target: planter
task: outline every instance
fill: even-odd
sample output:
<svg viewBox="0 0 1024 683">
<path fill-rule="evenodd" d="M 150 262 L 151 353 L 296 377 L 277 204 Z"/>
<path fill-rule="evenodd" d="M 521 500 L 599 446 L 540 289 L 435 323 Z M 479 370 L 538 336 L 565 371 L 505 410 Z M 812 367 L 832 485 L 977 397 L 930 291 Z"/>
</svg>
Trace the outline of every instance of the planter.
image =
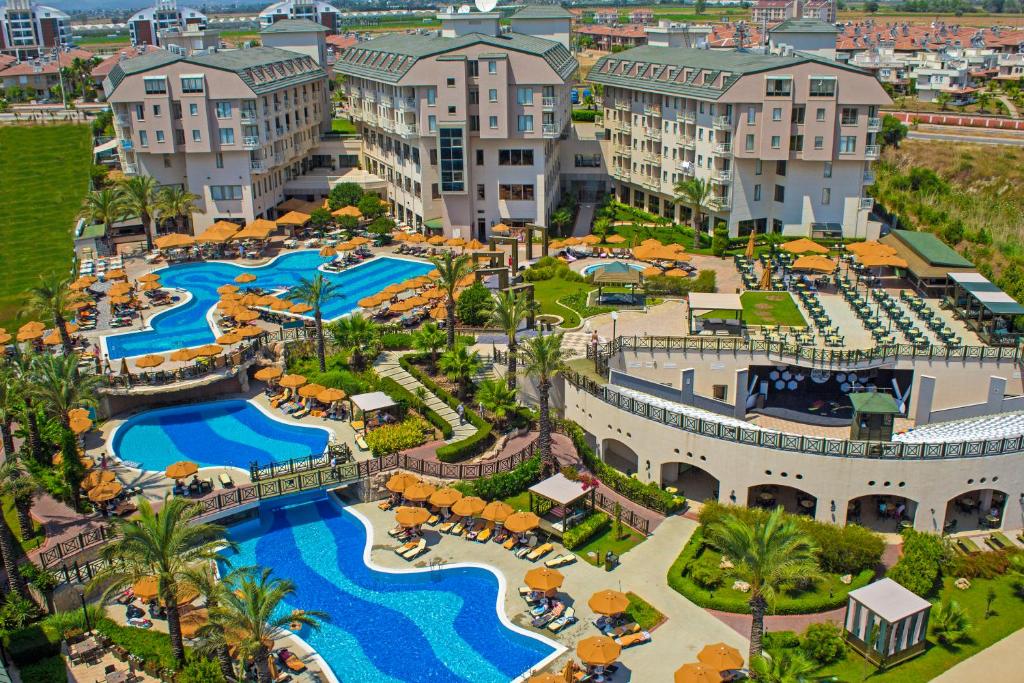
<svg viewBox="0 0 1024 683">
<path fill-rule="evenodd" d="M 564 318 L 560 316 L 552 314 L 543 314 L 535 316 L 536 325 L 545 331 L 550 332 L 554 329 L 552 328 L 560 327 L 564 321 Z"/>
</svg>

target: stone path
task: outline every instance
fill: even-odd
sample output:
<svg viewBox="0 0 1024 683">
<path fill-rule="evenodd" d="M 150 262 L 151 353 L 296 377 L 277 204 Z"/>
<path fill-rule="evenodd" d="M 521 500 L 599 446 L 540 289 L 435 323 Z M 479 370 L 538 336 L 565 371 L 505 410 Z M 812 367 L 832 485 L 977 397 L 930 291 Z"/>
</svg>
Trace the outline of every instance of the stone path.
<svg viewBox="0 0 1024 683">
<path fill-rule="evenodd" d="M 997 95 L 997 98 L 1006 106 L 1009 113 L 1012 118 L 1017 119 L 1021 117 L 1013 101 L 1008 97 L 1004 95 Z"/>
<path fill-rule="evenodd" d="M 438 413 L 441 417 L 453 427 L 453 436 L 445 441 L 449 443 L 467 438 L 476 432 L 476 428 L 469 423 L 461 421 L 457 412 L 430 391 L 399 364 L 399 359 L 404 353 L 386 351 L 380 355 L 374 363 L 374 368 L 379 377 L 389 377 L 414 395 L 418 394 L 417 390 L 422 387 L 426 392 L 424 401 L 426 406 Z"/>
</svg>

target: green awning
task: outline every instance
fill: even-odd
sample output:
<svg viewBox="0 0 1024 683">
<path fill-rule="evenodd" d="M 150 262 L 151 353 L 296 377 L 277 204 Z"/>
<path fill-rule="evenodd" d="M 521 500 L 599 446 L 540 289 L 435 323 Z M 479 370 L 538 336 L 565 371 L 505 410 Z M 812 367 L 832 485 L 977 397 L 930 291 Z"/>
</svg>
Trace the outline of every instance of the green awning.
<svg viewBox="0 0 1024 683">
<path fill-rule="evenodd" d="M 895 399 L 891 394 L 880 392 L 864 392 L 860 393 L 852 393 L 848 395 L 854 409 L 855 413 L 866 414 L 900 414 L 900 411 L 896 403 Z"/>
<path fill-rule="evenodd" d="M 1024 306 L 1022 306 L 1008 294 L 979 273 L 972 272 L 968 273 L 950 273 L 950 278 L 981 306 L 995 315 L 1024 315 Z"/>
<path fill-rule="evenodd" d="M 428 229 L 434 230 L 438 230 L 443 229 L 443 219 L 439 217 L 439 218 L 428 219 L 424 221 L 424 226 Z"/>
</svg>

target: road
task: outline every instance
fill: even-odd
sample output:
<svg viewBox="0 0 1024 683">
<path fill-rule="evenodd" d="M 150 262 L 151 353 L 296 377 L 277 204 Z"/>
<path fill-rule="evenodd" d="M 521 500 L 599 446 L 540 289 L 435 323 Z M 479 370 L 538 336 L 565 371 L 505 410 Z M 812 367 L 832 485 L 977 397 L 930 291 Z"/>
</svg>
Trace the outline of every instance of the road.
<svg viewBox="0 0 1024 683">
<path fill-rule="evenodd" d="M 909 139 L 982 144 L 995 145 L 1024 146 L 1024 137 L 1018 138 L 1003 138 L 969 135 L 958 135 L 943 133 L 936 133 L 916 131 L 910 131 L 907 136 Z"/>
</svg>

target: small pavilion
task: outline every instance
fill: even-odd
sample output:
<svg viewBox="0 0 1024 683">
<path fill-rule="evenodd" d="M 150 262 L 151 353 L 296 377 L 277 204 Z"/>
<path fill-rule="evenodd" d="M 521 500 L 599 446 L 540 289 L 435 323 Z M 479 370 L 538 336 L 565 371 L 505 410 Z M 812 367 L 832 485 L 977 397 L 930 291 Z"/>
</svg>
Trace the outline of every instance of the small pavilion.
<svg viewBox="0 0 1024 683">
<path fill-rule="evenodd" d="M 844 622 L 846 639 L 854 649 L 871 661 L 889 666 L 917 655 L 926 650 L 926 638 L 931 604 L 890 578 L 885 578 L 849 592 Z"/>
<path fill-rule="evenodd" d="M 847 394 L 853 406 L 853 416 L 851 426 L 851 439 L 866 441 L 891 441 L 893 432 L 895 418 L 901 415 L 901 411 L 895 399 L 891 394 L 883 392 L 860 392 Z"/>
<path fill-rule="evenodd" d="M 1024 307 L 978 272 L 957 272 L 949 275 L 952 285 L 951 303 L 954 309 L 964 321 L 970 329 L 974 330 L 985 343 L 997 345 L 1016 345 L 1023 335 L 1014 330 L 1014 317 L 1024 315 Z"/>
<path fill-rule="evenodd" d="M 618 261 L 596 268 L 592 281 L 598 286 L 597 302 L 603 302 L 603 287 L 608 286 L 618 286 L 629 287 L 630 291 L 629 298 L 633 302 L 636 298 L 636 288 L 641 284 L 641 272 Z"/>
<path fill-rule="evenodd" d="M 528 488 L 530 510 L 542 517 L 542 527 L 547 527 L 560 537 L 567 529 L 571 528 L 594 510 L 596 488 L 586 488 L 581 482 L 568 479 L 564 474 L 558 473 Z M 539 511 L 545 507 L 541 501 L 549 501 L 552 505 L 548 516 L 556 518 L 556 522 L 551 522 L 543 518 Z"/>
<path fill-rule="evenodd" d="M 370 427 L 381 424 L 381 413 L 389 411 L 399 405 L 387 393 L 377 391 L 351 396 L 349 400 L 353 419 L 352 426 L 357 432 L 361 430 L 365 433 Z M 359 412 L 357 421 L 357 408 Z"/>
<path fill-rule="evenodd" d="M 734 326 L 737 335 L 742 324 L 743 307 L 740 294 L 718 293 L 690 293 L 688 299 L 688 329 L 692 332 L 698 332 L 702 330 L 694 330 L 694 316 L 711 311 L 733 313 L 729 320 L 735 319 L 735 323 L 726 326 L 725 321 L 716 318 L 706 318 L 701 321 L 701 329 L 709 329 L 720 325 L 724 330 Z"/>
</svg>

